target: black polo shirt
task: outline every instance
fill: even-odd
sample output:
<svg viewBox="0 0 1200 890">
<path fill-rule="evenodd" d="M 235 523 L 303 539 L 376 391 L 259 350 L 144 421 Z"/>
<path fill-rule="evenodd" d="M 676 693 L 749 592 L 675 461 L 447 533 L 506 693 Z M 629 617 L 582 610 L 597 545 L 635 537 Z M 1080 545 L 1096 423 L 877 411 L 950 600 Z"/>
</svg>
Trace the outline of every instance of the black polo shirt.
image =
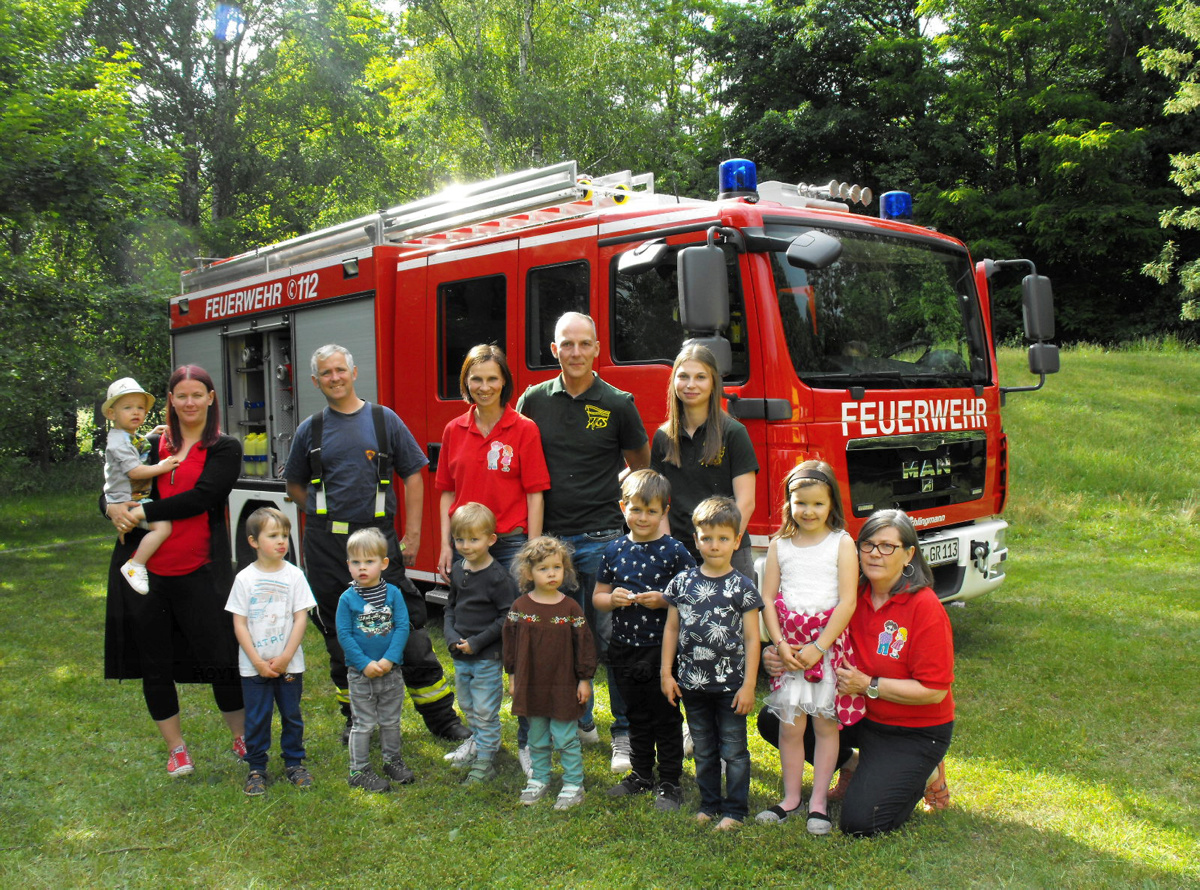
<svg viewBox="0 0 1200 890">
<path fill-rule="evenodd" d="M 573 397 L 564 389 L 561 374 L 551 380 L 528 388 L 517 403 L 517 410 L 534 421 L 541 432 L 543 449 L 551 480 L 551 488 L 544 493 L 544 528 L 549 533 L 565 536 L 621 527 L 619 474 L 625 467 L 623 452 L 642 448 L 648 437 L 631 395 L 608 384 L 593 373 L 593 384 L 581 395 Z"/>
</svg>

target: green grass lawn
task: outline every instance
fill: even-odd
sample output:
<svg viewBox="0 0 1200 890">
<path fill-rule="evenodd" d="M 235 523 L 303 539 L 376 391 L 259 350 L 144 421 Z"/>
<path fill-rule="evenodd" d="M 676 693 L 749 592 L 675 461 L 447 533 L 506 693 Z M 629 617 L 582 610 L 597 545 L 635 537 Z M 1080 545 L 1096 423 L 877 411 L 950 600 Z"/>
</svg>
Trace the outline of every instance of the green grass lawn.
<svg viewBox="0 0 1200 890">
<path fill-rule="evenodd" d="M 1011 457 L 1009 578 L 1001 591 L 951 612 L 956 637 L 958 724 L 947 764 L 953 806 L 941 815 L 918 814 L 901 832 L 880 839 L 810 838 L 801 821 L 720 835 L 694 825 L 689 814 L 657 815 L 646 800 L 610 803 L 607 747 L 586 750 L 588 801 L 568 814 L 515 803 L 522 779 L 513 755 L 502 760 L 501 778 L 483 790 L 465 790 L 440 758 L 451 746 L 431 739 L 410 709 L 405 716 L 405 755 L 420 781 L 389 795 L 367 796 L 345 786 L 346 759 L 319 636 L 310 629 L 305 714 L 314 790 L 305 794 L 276 782 L 265 800 L 247 800 L 240 790 L 245 768 L 235 762 L 206 689 L 183 689 L 184 729 L 198 766 L 192 777 L 168 780 L 162 746 L 142 704 L 139 684 L 102 681 L 103 582 L 110 541 L 94 513 L 95 493 L 6 498 L 0 521 L 0 887 L 666 887 L 1195 887 L 1200 881 L 1200 622 L 1200 534 L 1196 533 L 1200 490 L 1200 351 L 1105 351 L 1084 348 L 1065 352 L 1062 371 L 1039 393 L 1013 395 L 1004 412 Z M 752 734 L 752 812 L 777 801 L 778 758 Z M 1020 353 L 1002 356 L 1007 383 L 1022 381 Z M 514 752 L 515 723 L 506 717 L 505 747 Z"/>
</svg>

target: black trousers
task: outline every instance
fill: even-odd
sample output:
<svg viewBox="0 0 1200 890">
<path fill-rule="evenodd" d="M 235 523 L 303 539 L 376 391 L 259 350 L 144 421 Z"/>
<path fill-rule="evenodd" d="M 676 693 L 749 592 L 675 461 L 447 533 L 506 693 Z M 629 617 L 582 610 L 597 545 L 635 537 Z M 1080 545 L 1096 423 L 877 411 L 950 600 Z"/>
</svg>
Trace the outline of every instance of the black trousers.
<svg viewBox="0 0 1200 890">
<path fill-rule="evenodd" d="M 647 781 L 654 781 L 655 754 L 657 749 L 658 781 L 680 785 L 683 767 L 682 715 L 678 705 L 672 705 L 661 691 L 660 676 L 661 645 L 634 647 L 613 639 L 608 648 L 610 680 L 615 682 L 624 701 L 628 721 L 632 771 Z"/>
<path fill-rule="evenodd" d="M 839 732 L 838 769 L 847 761 L 856 747 L 859 752 L 859 762 L 841 806 L 840 827 L 843 833 L 855 836 L 871 836 L 895 830 L 910 818 L 918 802 L 922 799 L 928 778 L 949 749 L 954 722 L 928 727 L 909 727 L 893 726 L 864 719 Z M 779 719 L 764 706 L 758 717 L 759 732 L 768 744 L 779 747 Z M 810 719 L 804 733 L 805 759 L 811 764 L 815 745 L 815 736 Z"/>
</svg>

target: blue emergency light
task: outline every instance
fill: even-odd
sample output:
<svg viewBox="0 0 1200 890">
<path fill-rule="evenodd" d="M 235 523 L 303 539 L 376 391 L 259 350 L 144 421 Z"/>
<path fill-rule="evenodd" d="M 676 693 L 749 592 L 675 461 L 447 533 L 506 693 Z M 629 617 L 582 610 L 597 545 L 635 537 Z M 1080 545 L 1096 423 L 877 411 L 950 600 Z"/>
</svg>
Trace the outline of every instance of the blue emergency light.
<svg viewBox="0 0 1200 890">
<path fill-rule="evenodd" d="M 757 198 L 757 171 L 754 162 L 744 159 L 731 159 L 721 163 L 719 167 L 719 199 L 725 199 L 743 197 L 752 197 Z"/>
<path fill-rule="evenodd" d="M 912 194 L 902 191 L 889 191 L 880 196 L 880 209 L 879 214 L 881 219 L 911 222 L 913 218 L 912 211 Z"/>
</svg>

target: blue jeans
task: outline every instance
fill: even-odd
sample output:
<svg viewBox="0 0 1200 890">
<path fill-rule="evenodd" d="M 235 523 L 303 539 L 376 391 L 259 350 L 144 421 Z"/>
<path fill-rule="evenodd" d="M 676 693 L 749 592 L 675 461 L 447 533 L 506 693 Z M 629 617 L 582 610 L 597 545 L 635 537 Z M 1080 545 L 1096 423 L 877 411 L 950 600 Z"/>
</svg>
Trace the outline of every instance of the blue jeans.
<svg viewBox="0 0 1200 890">
<path fill-rule="evenodd" d="M 551 776 L 552 750 L 559 750 L 563 769 L 563 784 L 583 787 L 584 775 L 581 744 L 573 721 L 556 720 L 545 717 L 529 717 L 529 745 L 532 764 L 533 779 L 547 785 Z"/>
<path fill-rule="evenodd" d="M 266 770 L 271 742 L 271 726 L 273 709 L 277 705 L 280 716 L 281 730 L 281 753 L 286 767 L 300 765 L 306 755 L 303 736 L 303 721 L 300 708 L 303 686 L 303 673 L 295 673 L 273 678 L 264 678 L 260 676 L 242 677 L 242 689 L 245 706 L 245 722 L 244 739 L 247 751 L 245 761 L 251 769 Z"/>
<path fill-rule="evenodd" d="M 503 677 L 501 659 L 456 659 L 452 661 L 455 669 L 455 685 L 459 703 L 466 716 L 477 746 L 477 756 L 479 760 L 492 760 L 501 746 L 500 712 L 503 695 Z"/>
<path fill-rule="evenodd" d="M 380 731 L 380 746 L 385 763 L 401 761 L 401 730 L 400 725 L 405 686 L 401 669 L 397 666 L 382 676 L 371 679 L 352 667 L 348 667 L 348 681 L 353 722 L 348 745 L 351 771 L 361 770 L 369 765 L 369 748 L 372 735 L 377 725 Z"/>
<path fill-rule="evenodd" d="M 694 748 L 696 782 L 701 794 L 700 811 L 714 817 L 721 816 L 743 821 L 747 815 L 750 778 L 750 758 L 747 745 L 746 715 L 737 715 L 732 707 L 736 692 L 707 692 L 682 689 L 682 696 Z M 726 764 L 724 798 L 721 793 L 721 760 Z"/>
<path fill-rule="evenodd" d="M 489 550 L 490 555 L 508 572 L 511 568 L 512 562 L 516 555 L 528 540 L 528 536 L 524 534 L 512 534 L 499 537 Z"/>
</svg>

